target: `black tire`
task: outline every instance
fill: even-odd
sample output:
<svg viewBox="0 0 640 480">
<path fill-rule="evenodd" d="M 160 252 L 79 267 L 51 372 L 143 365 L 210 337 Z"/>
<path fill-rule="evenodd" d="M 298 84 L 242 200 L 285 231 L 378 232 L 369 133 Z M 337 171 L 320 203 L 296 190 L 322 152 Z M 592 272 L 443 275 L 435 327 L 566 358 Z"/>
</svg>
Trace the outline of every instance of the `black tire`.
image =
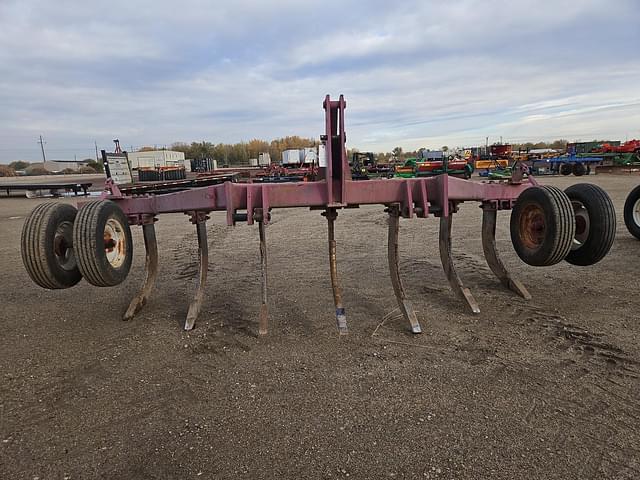
<svg viewBox="0 0 640 480">
<path fill-rule="evenodd" d="M 47 289 L 62 289 L 71 287 L 78 283 L 82 277 L 77 265 L 76 257 L 73 245 L 73 227 L 77 212 L 76 208 L 71 205 L 53 202 L 49 202 L 38 205 L 27 218 L 23 226 L 21 240 L 21 254 L 24 265 L 31 279 L 40 286 Z"/>
<path fill-rule="evenodd" d="M 570 251 L 575 232 L 575 223 L 572 205 L 566 194 L 556 187 L 550 186 L 535 186 L 526 189 L 517 199 L 512 212 L 510 222 L 511 239 L 515 250 L 519 257 L 526 263 L 533 266 L 547 266 L 556 264 L 563 260 Z"/>
<path fill-rule="evenodd" d="M 563 163 L 561 165 L 559 170 L 562 175 L 567 176 L 571 174 L 573 170 L 573 169 L 571 164 Z"/>
<path fill-rule="evenodd" d="M 614 241 L 616 229 L 616 219 L 614 206 L 608 194 L 600 187 L 596 185 L 583 183 L 570 186 L 565 191 L 573 205 L 575 222 L 575 235 L 571 250 L 565 260 L 574 265 L 585 266 L 592 265 L 600 261 L 609 251 Z"/>
<path fill-rule="evenodd" d="M 108 200 L 100 200 L 86 203 L 80 207 L 73 231 L 73 238 L 79 269 L 87 281 L 93 285 L 101 287 L 114 286 L 120 284 L 126 279 L 131 266 L 133 254 L 133 245 L 131 233 L 127 218 L 117 204 Z"/>
<path fill-rule="evenodd" d="M 635 237 L 640 240 L 640 186 L 636 186 L 629 194 L 626 199 L 624 207 L 624 218 L 625 224 L 629 232 Z"/>
<path fill-rule="evenodd" d="M 581 176 L 585 174 L 586 173 L 586 169 L 583 163 L 575 163 L 574 165 L 573 163 L 572 171 L 575 176 Z"/>
</svg>

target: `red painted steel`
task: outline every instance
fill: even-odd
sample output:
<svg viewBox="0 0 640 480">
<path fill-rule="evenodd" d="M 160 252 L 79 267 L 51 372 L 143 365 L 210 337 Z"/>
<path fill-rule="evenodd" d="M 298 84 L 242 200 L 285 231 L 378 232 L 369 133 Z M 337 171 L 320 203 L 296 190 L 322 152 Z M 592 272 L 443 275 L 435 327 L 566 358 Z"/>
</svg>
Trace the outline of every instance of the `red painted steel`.
<svg viewBox="0 0 640 480">
<path fill-rule="evenodd" d="M 506 271 L 495 250 L 495 216 L 498 209 L 510 209 L 523 191 L 536 184 L 534 177 L 523 180 L 523 171 L 515 166 L 510 180 L 477 182 L 441 175 L 436 177 L 353 180 L 346 154 L 345 112 L 346 104 L 343 96 L 333 102 L 327 94 L 323 104 L 325 111 L 325 134 L 320 137 L 325 146 L 326 160 L 318 170 L 318 181 L 290 183 L 236 183 L 230 180 L 224 183 L 190 188 L 170 193 L 136 191 L 129 188 L 120 189 L 111 179 L 107 179 L 102 197 L 116 202 L 128 217 L 130 224 L 144 225 L 147 254 L 147 281 L 124 317 L 131 318 L 145 302 L 157 273 L 157 249 L 153 223 L 158 214 L 185 212 L 197 226 L 199 253 L 199 279 L 185 324 L 187 331 L 193 327 L 204 297 L 208 258 L 208 244 L 205 222 L 210 211 L 225 211 L 228 225 L 240 221 L 259 222 L 261 256 L 262 292 L 259 332 L 267 333 L 267 262 L 265 228 L 272 208 L 303 207 L 323 210 L 328 223 L 328 240 L 331 280 L 334 297 L 336 321 L 341 335 L 348 331 L 338 273 L 334 232 L 338 209 L 368 204 L 384 204 L 390 216 L 388 256 L 392 283 L 400 311 L 410 324 L 412 333 L 421 333 L 421 327 L 402 286 L 398 262 L 398 233 L 400 216 L 410 218 L 416 216 L 425 218 L 431 215 L 440 216 L 440 255 L 447 278 L 453 290 L 464 299 L 474 313 L 479 313 L 479 307 L 469 289 L 465 288 L 453 265 L 451 230 L 453 215 L 461 202 L 470 201 L 481 202 L 483 209 L 483 248 L 491 269 L 507 287 L 526 298 L 526 289 Z"/>
</svg>

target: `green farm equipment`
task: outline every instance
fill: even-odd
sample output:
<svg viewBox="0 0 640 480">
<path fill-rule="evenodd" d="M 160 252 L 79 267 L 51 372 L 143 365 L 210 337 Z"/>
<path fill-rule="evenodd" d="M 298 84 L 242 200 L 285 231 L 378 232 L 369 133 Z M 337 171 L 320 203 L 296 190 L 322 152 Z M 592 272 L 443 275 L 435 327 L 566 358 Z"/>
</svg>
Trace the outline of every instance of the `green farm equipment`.
<svg viewBox="0 0 640 480">
<path fill-rule="evenodd" d="M 473 165 L 465 160 L 458 158 L 448 159 L 446 157 L 440 160 L 427 160 L 416 158 L 411 158 L 407 159 L 402 167 L 396 167 L 396 176 L 405 178 L 434 176 L 446 173 L 452 176 L 458 176 L 469 179 L 474 170 Z"/>
</svg>

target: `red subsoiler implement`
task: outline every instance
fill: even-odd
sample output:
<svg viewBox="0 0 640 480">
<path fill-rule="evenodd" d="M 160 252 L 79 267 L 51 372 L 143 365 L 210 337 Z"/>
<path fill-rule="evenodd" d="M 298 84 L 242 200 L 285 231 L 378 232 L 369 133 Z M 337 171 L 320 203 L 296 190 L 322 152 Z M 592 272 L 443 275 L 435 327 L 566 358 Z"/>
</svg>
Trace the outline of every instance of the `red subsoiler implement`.
<svg viewBox="0 0 640 480">
<path fill-rule="evenodd" d="M 78 210 L 71 205 L 56 203 L 42 203 L 33 210 L 24 224 L 21 245 L 24 265 L 35 283 L 47 289 L 69 288 L 84 278 L 96 287 L 114 286 L 124 281 L 130 269 L 133 249 L 130 225 L 142 226 L 146 253 L 146 276 L 140 292 L 134 297 L 124 315 L 125 320 L 132 319 L 147 302 L 157 277 L 158 263 L 155 223 L 159 214 L 181 212 L 187 214 L 196 228 L 199 248 L 199 277 L 184 327 L 187 331 L 193 328 L 204 298 L 208 264 L 207 215 L 213 211 L 225 211 L 228 226 L 241 221 L 251 225 L 257 222 L 260 240 L 262 299 L 259 317 L 259 333 L 267 333 L 267 254 L 266 231 L 272 208 L 305 207 L 321 212 L 327 218 L 330 273 L 338 331 L 347 334 L 347 324 L 338 277 L 334 231 L 338 210 L 368 204 L 383 204 L 389 217 L 388 257 L 391 282 L 399 308 L 414 333 L 421 333 L 421 327 L 403 288 L 398 265 L 399 218 L 438 216 L 440 224 L 439 243 L 441 261 L 452 289 L 477 314 L 479 306 L 456 272 L 451 251 L 451 229 L 453 216 L 462 202 L 479 201 L 483 213 L 482 244 L 489 267 L 506 288 L 527 299 L 531 298 L 526 288 L 507 271 L 496 252 L 495 233 L 497 210 L 511 209 L 511 237 L 515 250 L 522 260 L 533 266 L 549 266 L 564 260 L 576 265 L 590 265 L 602 259 L 610 249 L 615 231 L 615 215 L 611 201 L 605 192 L 593 184 L 575 184 L 564 192 L 555 187 L 538 185 L 533 177 L 523 178 L 522 170 L 516 167 L 510 179 L 478 183 L 443 175 L 427 178 L 403 178 L 360 181 L 352 181 L 345 148 L 345 100 L 332 101 L 328 95 L 324 101 L 326 134 L 322 137 L 326 150 L 326 166 L 320 169 L 320 180 L 313 182 L 285 183 L 231 183 L 198 187 L 170 193 L 124 194 L 109 177 L 100 200 L 81 202 Z"/>
</svg>

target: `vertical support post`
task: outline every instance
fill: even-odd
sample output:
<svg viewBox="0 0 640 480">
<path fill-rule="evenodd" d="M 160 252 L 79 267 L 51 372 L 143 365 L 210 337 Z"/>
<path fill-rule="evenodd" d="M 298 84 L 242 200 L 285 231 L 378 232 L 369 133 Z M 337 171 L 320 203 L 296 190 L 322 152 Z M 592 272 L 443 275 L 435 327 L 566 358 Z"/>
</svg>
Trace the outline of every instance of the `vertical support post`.
<svg viewBox="0 0 640 480">
<path fill-rule="evenodd" d="M 482 239 L 483 250 L 487 263 L 491 270 L 501 282 L 504 286 L 522 297 L 528 300 L 532 298 L 528 291 L 521 282 L 513 278 L 499 257 L 496 246 L 495 238 L 497 211 L 494 206 L 487 204 L 483 204 Z"/>
<path fill-rule="evenodd" d="M 342 205 L 345 200 L 346 180 L 351 179 L 351 175 L 346 154 L 346 135 L 344 127 L 344 111 L 346 107 L 346 102 L 342 94 L 338 101 L 332 101 L 327 94 L 323 106 L 325 110 L 325 119 L 326 153 L 327 163 L 325 175 L 327 190 L 328 205 Z"/>
<path fill-rule="evenodd" d="M 267 335 L 268 321 L 267 272 L 267 252 L 266 237 L 265 214 L 263 209 L 256 209 L 254 214 L 255 218 L 258 222 L 259 235 L 260 241 L 261 271 L 261 304 L 259 316 L 259 335 Z"/>
<path fill-rule="evenodd" d="M 388 240 L 388 259 L 391 282 L 393 287 L 398 306 L 403 316 L 410 324 L 412 333 L 421 333 L 421 327 L 411 303 L 406 297 L 399 271 L 398 258 L 398 246 L 399 228 L 400 208 L 399 204 L 395 203 L 388 208 L 389 219 Z"/>
<path fill-rule="evenodd" d="M 346 149 L 345 115 L 346 102 L 342 93 L 339 98 L 338 105 L 339 128 L 338 133 L 340 141 L 340 202 L 344 203 L 346 196 L 346 185 L 347 177 L 351 180 L 351 171 L 349 167 Z"/>
<path fill-rule="evenodd" d="M 337 210 L 334 208 L 329 208 L 322 214 L 328 219 L 328 236 L 329 250 L 330 272 L 331 281 L 335 307 L 337 327 L 340 335 L 346 335 L 348 332 L 345 309 L 343 305 L 342 294 L 339 282 L 337 269 L 336 246 L 334 231 L 334 223 L 337 216 Z"/>
<path fill-rule="evenodd" d="M 327 200 L 328 204 L 332 204 L 334 202 L 333 181 L 333 153 L 334 145 L 333 139 L 336 133 L 335 130 L 334 110 L 332 108 L 332 103 L 329 95 L 326 95 L 323 105 L 325 112 L 325 123 L 326 145 L 325 151 L 326 157 L 326 161 L 325 178 L 327 190 Z"/>
<path fill-rule="evenodd" d="M 208 246 L 206 230 L 206 223 L 207 217 L 205 212 L 193 212 L 190 222 L 195 223 L 197 233 L 199 252 L 199 270 L 198 281 L 196 287 L 196 291 L 190 304 L 185 323 L 184 330 L 190 330 L 194 328 L 195 322 L 199 314 L 204 298 L 204 291 L 207 277 L 208 267 Z"/>
<path fill-rule="evenodd" d="M 132 300 L 123 317 L 125 321 L 131 320 L 145 305 L 155 284 L 158 273 L 158 253 L 156 236 L 154 223 L 155 219 L 150 217 L 149 222 L 142 225 L 146 255 L 145 264 L 145 278 L 141 290 Z"/>
<path fill-rule="evenodd" d="M 439 245 L 441 261 L 447 278 L 451 287 L 456 294 L 467 302 L 473 313 L 480 313 L 479 307 L 475 299 L 468 288 L 466 288 L 457 273 L 454 266 L 451 245 L 451 233 L 452 219 L 453 213 L 449 208 L 449 215 L 445 216 L 444 213 L 440 218 Z"/>
</svg>

